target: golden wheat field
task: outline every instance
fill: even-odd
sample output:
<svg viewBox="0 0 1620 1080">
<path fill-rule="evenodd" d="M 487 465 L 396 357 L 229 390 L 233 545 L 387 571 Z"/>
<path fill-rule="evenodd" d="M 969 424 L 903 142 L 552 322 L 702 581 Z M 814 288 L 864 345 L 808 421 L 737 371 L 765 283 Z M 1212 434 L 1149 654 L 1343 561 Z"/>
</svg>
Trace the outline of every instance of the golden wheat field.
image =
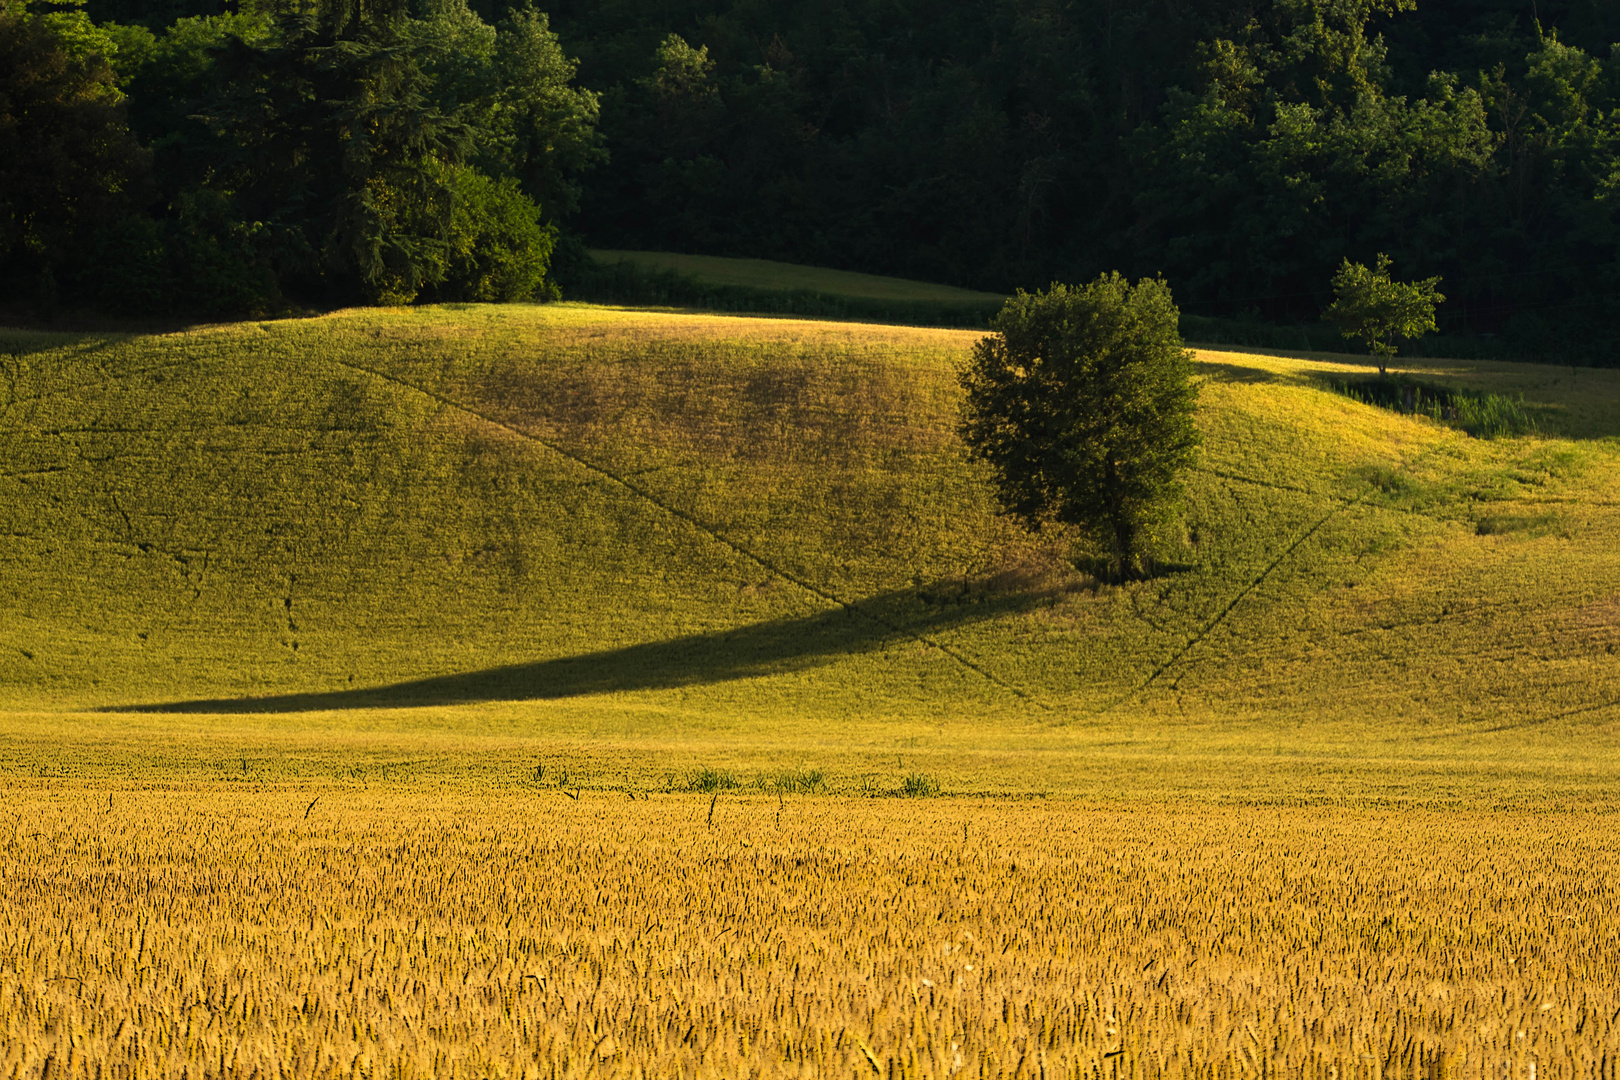
<svg viewBox="0 0 1620 1080">
<path fill-rule="evenodd" d="M 1086 804 L 1077 800 L 925 799 L 527 791 L 133 789 L 17 779 L 6 786 L 9 831 L 0 860 L 0 1075 L 8 1077 L 742 1077 L 746 1076 L 1207 1077 L 1615 1076 L 1620 1054 L 1620 872 L 1609 813 Z"/>
<path fill-rule="evenodd" d="M 1526 401 L 1543 433 L 1493 440 L 1363 403 L 1331 387 L 1365 372 L 1351 359 L 1200 353 L 1204 458 L 1189 480 L 1174 565 L 1151 581 L 1109 586 L 1004 519 L 952 436 L 965 332 L 553 306 L 376 310 L 127 338 L 12 334 L 0 356 L 0 1002 L 0 1078 L 945 1077 L 1620 1078 L 1620 503 L 1620 380 L 1611 372 L 1433 361 L 1421 376 Z"/>
</svg>

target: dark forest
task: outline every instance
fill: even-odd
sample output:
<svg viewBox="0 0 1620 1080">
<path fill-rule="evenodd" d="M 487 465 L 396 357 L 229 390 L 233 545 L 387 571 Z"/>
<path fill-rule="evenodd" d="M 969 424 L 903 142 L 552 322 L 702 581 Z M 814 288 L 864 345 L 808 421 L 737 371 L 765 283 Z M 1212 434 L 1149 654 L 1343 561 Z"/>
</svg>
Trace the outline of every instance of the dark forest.
<svg viewBox="0 0 1620 1080">
<path fill-rule="evenodd" d="M 1163 275 L 1188 312 L 1285 324 L 1317 320 L 1339 263 L 1389 254 L 1401 278 L 1444 278 L 1443 331 L 1500 341 L 1534 359 L 1607 363 L 1614 350 L 1620 241 L 1620 7 L 1600 0 L 845 0 L 557 0 L 543 8 L 491 0 L 278 0 L 222 5 L 204 0 L 92 0 L 84 6 L 4 1 L 0 38 L 0 257 L 11 294 L 38 305 L 227 315 L 301 305 L 557 295 L 590 246 L 760 257 L 1005 291 L 1119 270 L 1133 277 Z"/>
</svg>

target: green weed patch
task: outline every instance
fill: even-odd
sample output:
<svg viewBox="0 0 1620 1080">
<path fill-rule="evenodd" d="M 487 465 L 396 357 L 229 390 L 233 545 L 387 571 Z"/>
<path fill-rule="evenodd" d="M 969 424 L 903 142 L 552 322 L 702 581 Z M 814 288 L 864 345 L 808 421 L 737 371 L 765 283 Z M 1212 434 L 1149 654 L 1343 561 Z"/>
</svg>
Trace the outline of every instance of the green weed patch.
<svg viewBox="0 0 1620 1080">
<path fill-rule="evenodd" d="M 928 798 L 938 796 L 940 792 L 940 786 L 936 778 L 928 774 L 915 772 L 907 775 L 902 782 L 900 792 L 902 796 L 910 798 Z"/>
<path fill-rule="evenodd" d="M 1329 385 L 1337 392 L 1354 400 L 1404 414 L 1425 416 L 1463 431 L 1476 438 L 1488 439 L 1535 434 L 1540 429 L 1522 396 L 1470 391 L 1395 376 L 1355 380 L 1332 380 Z"/>
<path fill-rule="evenodd" d="M 754 784 L 761 790 L 779 793 L 802 794 L 813 794 L 825 790 L 826 777 L 821 769 L 801 768 L 759 776 Z"/>
<path fill-rule="evenodd" d="M 730 771 L 711 768 L 705 765 L 694 772 L 679 785 L 679 789 L 691 792 L 709 793 L 725 790 L 733 790 L 742 786 Z"/>
</svg>

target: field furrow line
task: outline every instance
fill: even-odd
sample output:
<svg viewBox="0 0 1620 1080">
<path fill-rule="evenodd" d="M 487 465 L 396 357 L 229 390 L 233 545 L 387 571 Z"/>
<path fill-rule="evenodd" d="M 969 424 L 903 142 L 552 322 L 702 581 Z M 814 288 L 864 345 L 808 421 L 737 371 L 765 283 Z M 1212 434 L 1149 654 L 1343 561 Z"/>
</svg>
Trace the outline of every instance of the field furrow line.
<svg viewBox="0 0 1620 1080">
<path fill-rule="evenodd" d="M 1370 488 L 1352 498 L 1324 494 L 1317 497 L 1337 502 L 1336 506 L 1295 539 L 1255 577 L 1250 581 L 1203 627 L 1169 658 L 1132 689 L 1101 708 L 1087 715 L 1085 719 L 1097 719 L 1135 698 L 1152 685 L 1219 626 L 1243 600 L 1257 588 L 1302 545 L 1341 512 L 1361 505 L 1370 492 Z M 1400 464 L 1402 469 L 1409 469 L 1419 461 L 1433 453 L 1442 444 L 1434 443 Z M 1373 509 L 1392 509 L 1401 512 L 1416 513 L 1396 508 L 1367 504 Z"/>
<path fill-rule="evenodd" d="M 1484 733 L 1495 733 L 1537 726 L 1572 717 L 1614 708 L 1620 708 L 1620 698 L 1612 700 L 1574 707 L 1531 719 L 1499 725 L 1484 729 Z"/>
<path fill-rule="evenodd" d="M 1286 559 L 1338 514 L 1360 502 L 1360 497 L 1336 506 L 1292 542 L 1179 649 L 1130 691 L 1089 715 L 1087 719 L 1099 718 L 1145 691 L 1220 625 L 1242 601 L 1264 582 Z"/>
<path fill-rule="evenodd" d="M 1295 485 L 1284 484 L 1201 466 L 1194 466 L 1189 470 L 1222 479 L 1259 487 L 1308 495 L 1319 498 L 1342 499 L 1343 497 L 1326 492 Z"/>
<path fill-rule="evenodd" d="M 624 475 L 579 455 L 553 441 L 527 431 L 429 388 L 413 383 L 383 371 L 349 361 L 328 358 L 330 363 L 359 372 L 432 399 L 447 407 L 473 417 L 523 440 L 539 445 L 593 474 L 603 478 L 691 527 L 766 571 L 824 602 L 940 652 L 964 669 L 973 673 L 995 686 L 1043 709 L 1051 708 L 1025 690 L 1001 678 L 955 648 L 939 640 L 877 615 L 777 565 L 725 535 L 690 513 L 665 501 Z"/>
</svg>

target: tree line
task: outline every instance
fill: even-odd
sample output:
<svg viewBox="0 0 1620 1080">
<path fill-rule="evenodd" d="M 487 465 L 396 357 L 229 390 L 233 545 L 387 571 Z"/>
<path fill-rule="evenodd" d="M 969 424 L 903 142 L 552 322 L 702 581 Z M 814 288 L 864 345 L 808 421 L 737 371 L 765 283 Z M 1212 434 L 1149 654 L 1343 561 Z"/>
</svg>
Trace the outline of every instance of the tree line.
<svg viewBox="0 0 1620 1080">
<path fill-rule="evenodd" d="M 122 187 L 74 205 L 108 245 L 109 200 L 139 209 L 117 242 L 178 268 L 213 259 L 240 271 L 229 303 L 276 294 L 307 301 L 516 295 L 533 273 L 478 265 L 473 252 L 524 250 L 527 227 L 558 246 L 551 277 L 566 282 L 581 245 L 743 255 L 886 273 L 1001 291 L 1116 271 L 1165 278 L 1187 312 L 1283 323 L 1317 319 L 1338 266 L 1387 253 L 1403 278 L 1445 278 L 1444 331 L 1496 336 L 1526 353 L 1564 361 L 1612 356 L 1620 267 L 1620 54 L 1620 7 L 1604 0 L 747 0 L 551 0 L 544 11 L 509 0 L 91 0 L 82 8 L 3 1 L 10 22 L 55 20 L 79 57 L 96 56 L 95 34 L 116 45 L 81 95 L 128 119 L 127 167 L 106 158 Z M 27 267 L 8 255 L 8 274 L 127 297 L 104 271 L 76 271 L 34 237 Z"/>
<path fill-rule="evenodd" d="M 1617 274 L 1616 198 L 1620 143 L 1620 6 L 1600 0 L 950 0 L 814 4 L 737 0 L 561 0 L 555 24 L 581 60 L 581 78 L 603 91 L 603 128 L 615 167 L 587 193 L 582 221 L 602 246 L 675 246 L 879 271 L 995 290 L 1088 280 L 1105 271 L 1166 278 L 1184 311 L 1281 323 L 1316 320 L 1344 258 L 1367 265 L 1386 252 L 1402 278 L 1445 278 L 1444 330 L 1511 339 L 1521 351 L 1555 358 L 1612 356 Z"/>
</svg>

